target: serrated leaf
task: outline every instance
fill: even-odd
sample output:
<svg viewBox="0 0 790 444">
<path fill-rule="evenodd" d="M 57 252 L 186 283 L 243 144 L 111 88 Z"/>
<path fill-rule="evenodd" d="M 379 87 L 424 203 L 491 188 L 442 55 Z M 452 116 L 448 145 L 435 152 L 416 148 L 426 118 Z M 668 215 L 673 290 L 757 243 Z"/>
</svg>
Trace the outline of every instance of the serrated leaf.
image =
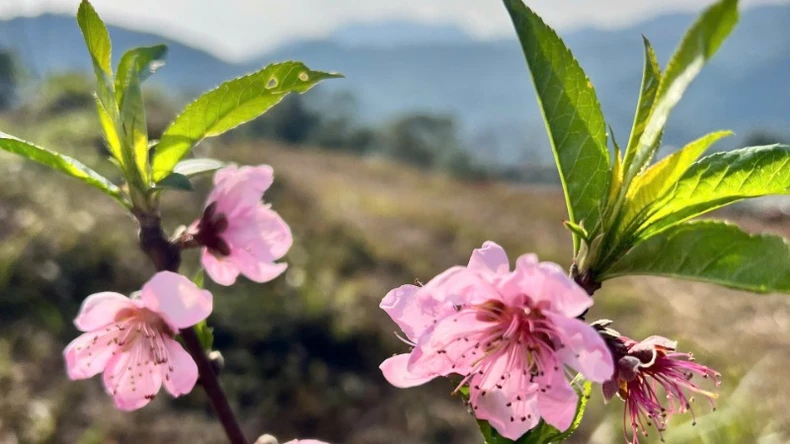
<svg viewBox="0 0 790 444">
<path fill-rule="evenodd" d="M 77 14 L 77 21 L 83 35 L 89 53 L 91 57 L 97 84 L 97 94 L 112 119 L 117 118 L 117 110 L 114 104 L 114 96 L 112 80 L 111 53 L 111 42 L 106 26 L 90 3 L 86 0 L 81 1 Z"/>
<path fill-rule="evenodd" d="M 0 132 L 0 149 L 13 153 L 66 174 L 100 190 L 120 203 L 128 209 L 130 205 L 118 187 L 105 178 L 75 159 L 46 149 Z"/>
<path fill-rule="evenodd" d="M 639 141 L 643 134 L 649 117 L 655 103 L 656 96 L 661 78 L 661 71 L 654 51 L 650 43 L 647 38 L 643 36 L 644 50 L 644 62 L 643 75 L 637 107 L 629 139 L 623 161 L 623 170 L 627 171 L 632 163 L 639 145 Z M 658 145 L 658 138 L 654 144 Z"/>
<path fill-rule="evenodd" d="M 139 176 L 146 188 L 149 181 L 148 142 L 146 116 L 140 82 L 138 76 L 138 67 L 134 53 L 125 65 L 126 70 L 123 75 L 125 86 L 124 90 L 118 96 L 122 99 L 119 103 L 120 111 L 120 119 L 126 143 L 125 148 L 131 150 L 129 154 L 133 160 Z"/>
<path fill-rule="evenodd" d="M 193 191 L 192 185 L 188 177 L 182 174 L 177 173 L 173 172 L 163 179 L 157 183 L 154 189 L 167 189 L 183 191 Z"/>
<path fill-rule="evenodd" d="M 533 81 L 559 172 L 567 203 L 570 221 L 577 224 L 582 223 L 593 233 L 601 218 L 601 207 L 608 191 L 609 177 L 609 154 L 606 144 L 606 126 L 593 86 L 576 60 L 557 34 L 520 0 L 503 0 L 516 29 Z M 578 251 L 579 239 L 574 235 L 574 252 Z"/>
<path fill-rule="evenodd" d="M 223 83 L 218 88 L 204 94 L 190 104 L 185 109 L 166 130 L 156 148 L 153 163 L 153 177 L 156 182 L 169 174 L 178 162 L 196 145 L 205 138 L 219 135 L 264 113 L 291 92 L 304 93 L 322 80 L 341 77 L 339 74 L 313 71 L 300 62 L 289 61 L 270 65 L 255 73 Z"/>
<path fill-rule="evenodd" d="M 731 131 L 719 131 L 704 136 L 690 143 L 683 148 L 651 166 L 648 170 L 636 177 L 628 191 L 625 206 L 624 225 L 626 225 L 645 209 L 655 203 L 675 186 L 680 179 L 693 163 L 714 143 L 722 138 L 732 135 Z"/>
<path fill-rule="evenodd" d="M 128 51 L 123 55 L 118 65 L 117 74 L 115 81 L 116 98 L 118 103 L 122 103 L 123 92 L 128 87 L 130 80 L 128 76 L 129 72 L 136 71 L 139 83 L 141 83 L 165 64 L 165 59 L 168 49 L 166 45 L 161 44 L 148 47 L 135 48 Z"/>
<path fill-rule="evenodd" d="M 598 277 L 600 281 L 626 275 L 653 275 L 708 282 L 738 289 L 762 293 L 773 292 L 790 293 L 790 244 L 783 238 L 773 235 L 752 235 L 744 232 L 736 226 L 718 221 L 693 221 L 674 226 L 637 244 Z"/>
<path fill-rule="evenodd" d="M 224 162 L 215 159 L 207 158 L 198 158 L 194 159 L 191 159 L 180 161 L 175 167 L 173 171 L 188 177 L 193 177 L 211 173 L 225 166 Z"/>
<path fill-rule="evenodd" d="M 790 145 L 770 145 L 759 147 L 752 147 L 710 155 L 694 163 L 684 174 L 662 201 L 659 210 L 645 223 L 641 232 L 644 237 L 673 225 L 743 199 L 774 194 L 787 194 L 790 190 Z"/>
<path fill-rule="evenodd" d="M 649 163 L 658 147 L 658 142 L 671 110 L 678 102 L 687 88 L 705 64 L 714 54 L 734 27 L 738 19 L 737 0 L 721 0 L 707 9 L 692 26 L 686 34 L 670 61 L 660 81 L 652 111 L 646 122 L 631 164 L 626 172 L 625 185 L 628 186 L 641 169 Z"/>
</svg>

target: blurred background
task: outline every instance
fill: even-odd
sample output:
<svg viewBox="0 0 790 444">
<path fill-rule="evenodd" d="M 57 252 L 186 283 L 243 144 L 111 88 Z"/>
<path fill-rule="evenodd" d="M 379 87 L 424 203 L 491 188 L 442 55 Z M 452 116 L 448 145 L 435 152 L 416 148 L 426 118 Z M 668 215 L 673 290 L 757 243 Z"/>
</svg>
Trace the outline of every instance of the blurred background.
<svg viewBox="0 0 790 444">
<path fill-rule="evenodd" d="M 210 322 L 227 365 L 220 376 L 249 436 L 271 433 L 281 438 L 316 437 L 338 444 L 480 444 L 477 428 L 448 380 L 437 380 L 420 389 L 400 390 L 388 386 L 377 367 L 384 358 L 407 349 L 393 334 L 397 328 L 376 306 L 388 289 L 417 279 L 425 281 L 451 265 L 465 263 L 472 249 L 491 238 L 515 255 L 530 251 L 569 267 L 571 258 L 570 235 L 561 226 L 565 211 L 551 154 L 523 57 L 503 6 L 496 0 L 364 2 L 360 0 L 312 1 L 192 0 L 119 2 L 96 0 L 94 6 L 110 26 L 115 62 L 127 48 L 164 42 L 170 47 L 167 65 L 145 83 L 150 137 L 157 138 L 181 107 L 202 91 L 275 61 L 298 58 L 314 69 L 341 71 L 347 79 L 325 82 L 304 96 L 290 96 L 262 118 L 199 146 L 196 154 L 249 164 L 270 163 L 278 176 L 266 198 L 291 226 L 295 236 L 285 275 L 261 286 L 242 279 L 232 288 L 213 287 L 216 303 Z M 68 382 L 61 357 L 62 347 L 78 334 L 71 322 L 85 296 L 103 289 L 131 293 L 154 272 L 135 245 L 135 222 L 95 190 L 0 152 L 0 443 L 220 443 L 224 437 L 201 390 L 175 401 L 164 395 L 134 414 L 117 412 L 98 381 Z M 648 278 L 610 280 L 598 294 L 589 319 L 614 318 L 617 330 L 638 339 L 655 333 L 672 337 L 702 362 L 724 373 L 717 412 L 699 402 L 697 427 L 678 417 L 665 438 L 670 442 L 743 443 L 790 443 L 790 375 L 790 302 L 785 295 L 751 295 L 709 285 Z M 78 158 L 117 181 L 121 178 L 107 159 L 95 112 L 89 58 L 74 18 L 78 0 L 0 0 L 0 129 Z M 731 129 L 737 133 L 714 149 L 790 141 L 790 1 L 744 1 L 741 22 L 671 116 L 661 152 L 667 153 L 712 130 Z M 618 139 L 627 140 L 643 67 L 641 33 L 650 38 L 663 65 L 688 26 L 709 1 L 535 0 L 528 3 L 560 32 L 593 81 L 608 121 Z M 718 214 L 752 231 L 768 231 L 790 237 L 790 203 L 781 197 L 741 204 Z M 622 402 L 604 405 L 597 392 L 574 442 L 622 443 Z M 193 193 L 169 193 L 162 210 L 169 230 L 198 217 L 209 183 L 204 179 Z M 186 256 L 184 274 L 196 272 L 197 256 Z"/>
</svg>

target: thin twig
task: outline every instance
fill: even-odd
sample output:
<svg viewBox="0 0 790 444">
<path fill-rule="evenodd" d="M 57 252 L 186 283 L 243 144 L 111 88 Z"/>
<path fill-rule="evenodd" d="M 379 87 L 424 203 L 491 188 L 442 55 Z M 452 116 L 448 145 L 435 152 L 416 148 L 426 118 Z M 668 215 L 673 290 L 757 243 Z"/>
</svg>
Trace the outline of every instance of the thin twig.
<svg viewBox="0 0 790 444">
<path fill-rule="evenodd" d="M 212 365 L 202 346 L 194 329 L 189 327 L 180 332 L 188 351 L 195 361 L 198 367 L 200 382 L 206 392 L 231 444 L 247 444 L 248 442 L 230 406 Z M 153 263 L 157 271 L 178 271 L 181 259 L 181 250 L 180 246 L 167 240 L 161 224 L 160 216 L 136 212 L 136 217 L 140 226 L 139 240 L 141 248 Z"/>
</svg>

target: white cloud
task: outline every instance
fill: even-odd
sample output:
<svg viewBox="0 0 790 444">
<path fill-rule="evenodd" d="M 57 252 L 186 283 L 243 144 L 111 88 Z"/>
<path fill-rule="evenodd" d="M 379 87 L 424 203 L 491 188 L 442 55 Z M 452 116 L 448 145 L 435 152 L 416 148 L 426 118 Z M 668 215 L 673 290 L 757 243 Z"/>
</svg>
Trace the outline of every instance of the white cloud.
<svg viewBox="0 0 790 444">
<path fill-rule="evenodd" d="M 236 60 L 270 49 L 295 38 L 323 37 L 346 23 L 387 19 L 409 19 L 427 22 L 447 22 L 459 24 L 471 34 L 480 38 L 495 38 L 512 34 L 510 23 L 500 0 L 130 0 L 93 0 L 94 6 L 107 21 L 132 28 L 154 32 L 204 48 L 227 59 Z M 666 12 L 699 10 L 713 0 L 528 0 L 528 4 L 553 26 L 566 31 L 581 26 L 612 27 L 622 26 Z M 38 14 L 44 12 L 75 13 L 80 0 L 0 0 L 0 17 Z M 790 0 L 743 0 L 744 7 L 768 3 L 786 3 Z"/>
</svg>

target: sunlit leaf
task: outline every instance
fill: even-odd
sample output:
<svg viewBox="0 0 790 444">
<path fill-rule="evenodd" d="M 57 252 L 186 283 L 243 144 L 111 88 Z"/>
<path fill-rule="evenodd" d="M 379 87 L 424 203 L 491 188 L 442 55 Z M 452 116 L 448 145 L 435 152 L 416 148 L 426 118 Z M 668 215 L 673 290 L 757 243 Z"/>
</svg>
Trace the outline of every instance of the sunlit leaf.
<svg viewBox="0 0 790 444">
<path fill-rule="evenodd" d="M 111 43 L 108 31 L 104 23 L 98 15 L 92 5 L 86 0 L 82 0 L 77 13 L 77 21 L 83 35 L 92 63 L 97 82 L 97 95 L 112 119 L 117 118 L 117 109 L 114 105 L 114 96 L 112 80 L 111 55 Z"/>
<path fill-rule="evenodd" d="M 649 117 L 655 103 L 656 96 L 661 78 L 661 71 L 654 51 L 650 43 L 647 38 L 643 36 L 644 50 L 644 62 L 643 75 L 637 107 L 629 139 L 623 161 L 623 170 L 627 171 L 633 161 L 634 156 L 639 145 L 639 141 L 644 131 Z M 659 141 L 657 138 L 655 145 L 658 145 Z"/>
<path fill-rule="evenodd" d="M 113 198 L 125 207 L 130 206 L 118 187 L 102 176 L 73 158 L 57 153 L 0 132 L 0 149 L 16 154 L 66 174 L 98 189 Z"/>
<path fill-rule="evenodd" d="M 599 276 L 600 281 L 626 275 L 654 275 L 709 282 L 733 288 L 763 293 L 772 292 L 790 293 L 790 244 L 783 238 L 773 235 L 752 235 L 744 232 L 736 226 L 718 221 L 693 221 L 674 226 L 639 243 Z"/>
<path fill-rule="evenodd" d="M 671 110 L 678 102 L 687 88 L 706 63 L 714 54 L 734 27 L 738 19 L 737 0 L 721 0 L 708 8 L 688 31 L 671 59 L 660 81 L 652 111 L 644 126 L 644 130 L 626 174 L 625 184 L 627 186 L 640 170 L 649 163 L 658 147 L 658 142 Z"/>
<path fill-rule="evenodd" d="M 305 92 L 322 80 L 341 77 L 339 74 L 311 71 L 303 63 L 290 61 L 270 65 L 255 73 L 223 83 L 218 88 L 204 94 L 190 104 L 185 109 L 166 130 L 156 147 L 153 162 L 153 177 L 156 182 L 169 174 L 180 160 L 196 145 L 205 138 L 219 135 L 264 113 L 290 92 L 301 93 Z"/>
<path fill-rule="evenodd" d="M 694 141 L 653 165 L 646 171 L 638 176 L 629 188 L 625 207 L 624 224 L 628 223 L 647 207 L 655 203 L 676 185 L 678 181 L 695 161 L 714 143 L 724 137 L 732 135 L 730 131 L 722 131 L 712 133 Z"/>
<path fill-rule="evenodd" d="M 137 169 L 138 177 L 142 179 L 143 185 L 147 187 L 149 174 L 147 124 L 145 110 L 141 88 L 138 76 L 138 69 L 135 55 L 132 55 L 125 67 L 126 71 L 123 75 L 125 82 L 125 88 L 119 96 L 123 100 L 119 102 L 120 112 L 120 118 L 126 143 L 125 148 L 131 150 L 131 156 Z"/>
<path fill-rule="evenodd" d="M 116 98 L 118 103 L 122 102 L 123 93 L 129 85 L 130 79 L 128 74 L 133 71 L 137 72 L 138 81 L 141 83 L 165 64 L 165 58 L 167 54 L 167 45 L 153 45 L 155 46 L 135 48 L 128 51 L 123 55 L 118 65 L 117 74 L 115 81 Z"/>
<path fill-rule="evenodd" d="M 669 226 L 743 199 L 775 194 L 786 194 L 790 192 L 790 145 L 770 145 L 759 147 L 751 147 L 707 156 L 694 163 L 683 175 L 661 202 L 659 208 L 644 225 L 642 238 Z"/>
<path fill-rule="evenodd" d="M 593 86 L 569 50 L 555 32 L 520 0 L 503 0 L 515 26 L 532 78 L 558 168 L 568 207 L 570 221 L 577 224 L 582 223 L 590 232 L 594 232 L 601 217 L 601 210 L 608 191 L 609 177 L 609 153 L 606 146 L 606 126 Z M 579 237 L 574 236 L 575 252 L 579 246 Z"/>
<path fill-rule="evenodd" d="M 100 123 L 104 136 L 105 142 L 113 158 L 115 159 L 122 170 L 125 168 L 126 160 L 124 157 L 122 142 L 114 121 L 106 109 L 101 101 L 97 97 L 96 101 L 97 111 Z"/>
</svg>

